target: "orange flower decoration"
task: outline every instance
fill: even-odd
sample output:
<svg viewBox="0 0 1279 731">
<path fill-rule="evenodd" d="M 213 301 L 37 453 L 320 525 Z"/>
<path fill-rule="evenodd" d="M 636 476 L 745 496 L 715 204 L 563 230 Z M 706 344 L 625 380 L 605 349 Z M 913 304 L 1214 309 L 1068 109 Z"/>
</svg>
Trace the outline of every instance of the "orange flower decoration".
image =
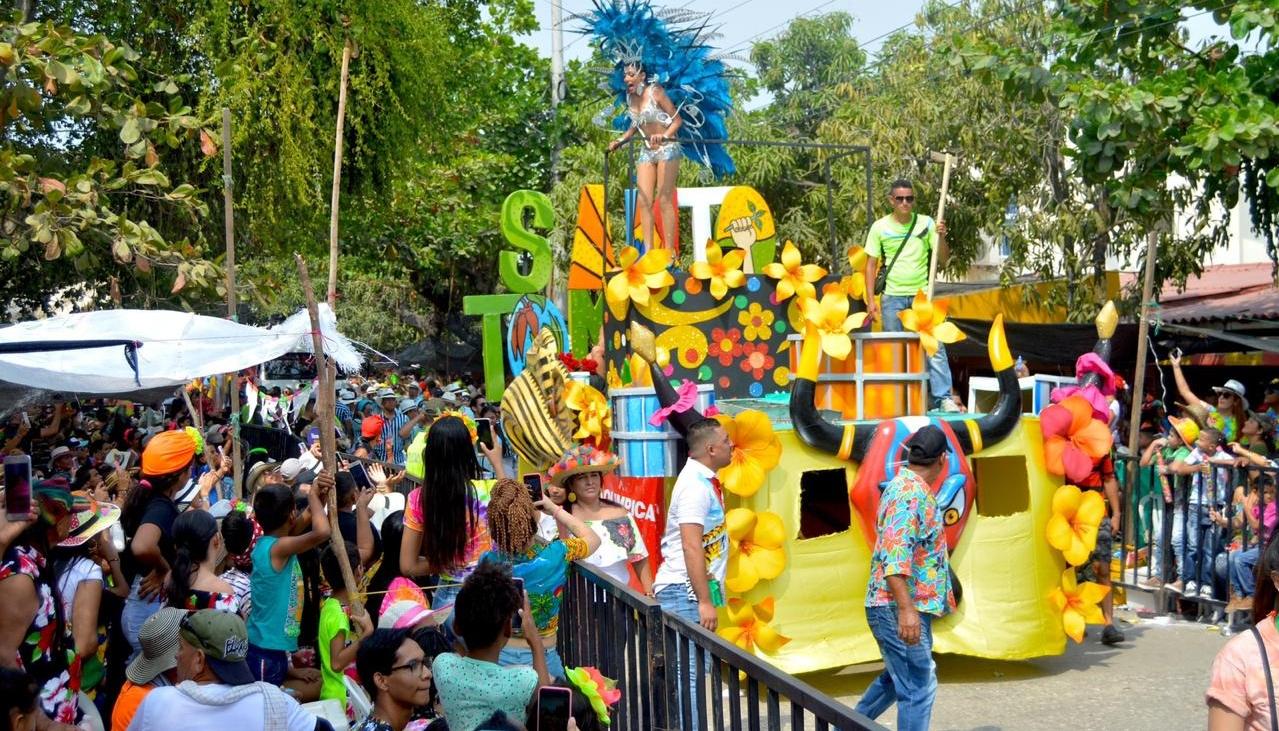
<svg viewBox="0 0 1279 731">
<path fill-rule="evenodd" d="M 725 429 L 734 446 L 730 464 L 719 471 L 718 476 L 723 487 L 733 494 L 743 497 L 748 497 L 756 493 L 764 483 L 768 472 L 776 467 L 780 459 L 782 447 L 767 416 L 760 411 L 746 410 L 734 417 L 722 413 L 715 417 Z"/>
<path fill-rule="evenodd" d="M 1105 517 L 1106 505 L 1101 493 L 1093 490 L 1083 491 L 1075 485 L 1062 485 L 1054 494 L 1052 502 L 1053 513 L 1048 522 L 1046 530 L 1048 543 L 1062 552 L 1069 565 L 1078 566 L 1086 563 L 1095 548 L 1100 523 Z"/>
<path fill-rule="evenodd" d="M 709 290 L 716 300 L 722 299 L 727 293 L 729 288 L 742 287 L 747 279 L 741 269 L 746 252 L 742 250 L 735 250 L 724 253 L 720 246 L 714 242 L 708 242 L 706 250 L 707 262 L 694 262 L 689 269 L 690 274 L 697 279 L 710 281 Z"/>
<path fill-rule="evenodd" d="M 653 248 L 641 257 L 636 247 L 626 245 L 620 253 L 618 260 L 620 271 L 609 279 L 605 289 L 605 298 L 611 312 L 617 320 L 625 319 L 631 301 L 641 306 L 649 305 L 651 292 L 673 285 L 674 280 L 667 268 L 671 262 L 670 250 Z"/>
<path fill-rule="evenodd" d="M 929 356 L 936 354 L 940 343 L 954 343 L 967 338 L 953 323 L 945 321 L 946 309 L 944 304 L 931 302 L 922 289 L 916 293 L 911 309 L 900 311 L 899 316 L 903 326 L 906 330 L 918 333 L 923 348 Z"/>
<path fill-rule="evenodd" d="M 826 276 L 827 270 L 817 265 L 803 264 L 799 249 L 791 242 L 787 240 L 782 253 L 780 262 L 772 262 L 764 267 L 763 273 L 771 278 L 779 280 L 776 286 L 776 299 L 783 302 L 798 293 L 802 297 L 814 298 L 816 293 L 813 283 Z"/>
<path fill-rule="evenodd" d="M 1081 395 L 1076 394 L 1046 408 L 1041 412 L 1040 420 L 1044 441 L 1046 469 L 1052 474 L 1065 477 L 1070 483 L 1077 483 L 1085 479 L 1102 457 L 1109 453 L 1112 445 L 1112 434 L 1104 422 L 1094 419 L 1092 405 Z"/>
<path fill-rule="evenodd" d="M 1054 607 L 1062 616 L 1063 629 L 1067 635 L 1077 643 L 1082 642 L 1086 624 L 1102 624 L 1104 620 L 1099 604 L 1109 592 L 1109 588 L 1093 582 L 1077 583 L 1076 570 L 1069 566 L 1062 574 L 1061 586 L 1050 593 L 1049 598 Z"/>
<path fill-rule="evenodd" d="M 791 638 L 783 636 L 770 626 L 774 613 L 774 599 L 770 595 L 754 606 L 739 598 L 730 598 L 727 605 L 728 625 L 718 630 L 718 634 L 726 640 L 736 645 L 745 651 L 754 653 L 756 648 L 771 655 L 789 642 Z"/>
</svg>

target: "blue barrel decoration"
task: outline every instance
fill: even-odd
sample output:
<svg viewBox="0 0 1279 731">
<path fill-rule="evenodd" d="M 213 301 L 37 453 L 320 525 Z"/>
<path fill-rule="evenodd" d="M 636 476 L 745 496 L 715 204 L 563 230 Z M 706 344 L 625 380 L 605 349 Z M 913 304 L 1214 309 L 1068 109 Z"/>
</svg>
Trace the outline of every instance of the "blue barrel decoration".
<svg viewBox="0 0 1279 731">
<path fill-rule="evenodd" d="M 667 422 L 656 428 L 649 423 L 650 417 L 661 407 L 652 387 L 639 388 L 616 388 L 609 391 L 613 417 L 612 438 L 615 452 L 621 460 L 619 475 L 623 477 L 675 477 L 678 473 L 678 454 L 681 437 Z M 698 384 L 697 411 L 704 413 L 715 401 L 714 385 Z"/>
</svg>

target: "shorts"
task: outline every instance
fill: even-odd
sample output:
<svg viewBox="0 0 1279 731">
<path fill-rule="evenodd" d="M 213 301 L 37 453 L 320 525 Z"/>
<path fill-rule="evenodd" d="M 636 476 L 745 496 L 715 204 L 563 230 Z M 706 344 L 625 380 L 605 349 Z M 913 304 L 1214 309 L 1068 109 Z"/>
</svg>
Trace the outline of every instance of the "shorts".
<svg viewBox="0 0 1279 731">
<path fill-rule="evenodd" d="M 681 144 L 677 141 L 673 141 L 664 143 L 655 149 L 650 149 L 645 145 L 641 147 L 638 156 L 638 164 L 652 163 L 656 163 L 660 161 L 668 161 L 680 158 L 682 155 Z"/>
<path fill-rule="evenodd" d="M 290 653 L 282 650 L 274 650 L 262 648 L 250 644 L 246 658 L 250 671 L 256 680 L 280 687 L 285 682 L 291 662 Z"/>
<path fill-rule="evenodd" d="M 1077 577 L 1082 581 L 1098 581 L 1098 576 L 1093 567 L 1100 564 L 1108 577 L 1112 558 L 1114 539 L 1109 516 L 1104 516 L 1098 528 L 1096 545 L 1088 561 L 1083 565 L 1077 568 Z"/>
</svg>

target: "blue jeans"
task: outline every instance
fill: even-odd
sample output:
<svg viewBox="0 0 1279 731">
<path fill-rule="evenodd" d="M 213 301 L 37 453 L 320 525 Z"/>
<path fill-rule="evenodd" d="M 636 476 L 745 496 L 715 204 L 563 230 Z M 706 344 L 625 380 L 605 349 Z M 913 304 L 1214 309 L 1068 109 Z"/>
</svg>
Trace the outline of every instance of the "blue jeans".
<svg viewBox="0 0 1279 731">
<path fill-rule="evenodd" d="M 121 625 L 124 635 L 131 647 L 130 662 L 140 654 L 141 648 L 138 639 L 138 634 L 145 621 L 166 605 L 162 596 L 148 601 L 139 597 L 139 589 L 142 579 L 141 575 L 133 581 L 130 593 L 124 604 L 121 615 Z"/>
<path fill-rule="evenodd" d="M 249 644 L 246 660 L 250 670 L 256 680 L 280 687 L 285 681 L 291 662 L 289 652 L 262 648 Z"/>
<path fill-rule="evenodd" d="M 881 652 L 886 668 L 871 684 L 856 706 L 856 711 L 872 719 L 877 718 L 895 702 L 898 704 L 897 727 L 899 731 L 925 731 L 929 728 L 932 709 L 937 691 L 936 667 L 931 652 L 932 642 L 931 615 L 920 613 L 920 638 L 916 645 L 907 645 L 898 636 L 898 615 L 896 606 L 867 607 L 866 612 L 869 626 Z"/>
<path fill-rule="evenodd" d="M 1244 550 L 1230 552 L 1228 558 L 1229 574 L 1231 587 L 1242 597 L 1249 597 L 1254 594 L 1256 580 L 1255 569 L 1260 553 L 1260 548 L 1256 546 Z"/>
<path fill-rule="evenodd" d="M 513 647 L 509 645 L 500 650 L 499 665 L 504 666 L 533 666 L 533 655 L 531 650 L 522 646 Z M 545 650 L 548 673 L 553 681 L 566 678 L 564 666 L 556 648 L 550 647 Z"/>
<path fill-rule="evenodd" d="M 952 377 L 944 344 L 939 343 L 938 350 L 934 355 L 928 358 L 927 366 L 929 383 L 930 404 L 935 406 L 940 400 L 951 396 L 953 387 Z M 913 303 L 913 296 L 891 296 L 886 294 L 881 296 L 881 305 L 883 330 L 889 332 L 904 331 L 898 313 L 910 309 Z"/>
<path fill-rule="evenodd" d="M 687 590 L 683 585 L 670 585 L 657 592 L 655 597 L 664 612 L 678 616 L 695 624 L 699 624 L 698 606 L 696 601 L 689 598 Z M 682 674 L 686 674 L 690 691 L 691 717 L 696 725 L 698 702 L 698 691 L 701 673 L 680 667 L 680 650 L 673 648 L 673 656 L 668 661 L 677 678 Z M 675 708 L 670 709 L 676 720 L 676 726 L 682 724 L 682 693 L 677 693 Z M 690 642 L 687 646 L 691 662 L 696 662 L 696 646 Z M 709 673 L 710 658 L 708 654 L 704 670 Z"/>
<path fill-rule="evenodd" d="M 1185 582 L 1193 581 L 1201 585 L 1211 586 L 1212 580 L 1213 559 L 1214 527 L 1209 518 L 1207 506 L 1191 503 L 1184 514 L 1180 506 L 1176 506 L 1171 542 L 1180 578 Z"/>
</svg>

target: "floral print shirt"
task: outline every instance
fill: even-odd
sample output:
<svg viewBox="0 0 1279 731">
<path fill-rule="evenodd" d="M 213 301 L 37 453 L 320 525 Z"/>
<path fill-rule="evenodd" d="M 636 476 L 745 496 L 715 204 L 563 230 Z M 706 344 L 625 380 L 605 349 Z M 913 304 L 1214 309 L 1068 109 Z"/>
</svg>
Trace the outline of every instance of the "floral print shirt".
<svg viewBox="0 0 1279 731">
<path fill-rule="evenodd" d="M 0 582 L 18 576 L 27 576 L 35 583 L 37 609 L 26 636 L 18 648 L 18 663 L 40 686 L 39 699 L 44 712 L 55 722 L 75 724 L 77 716 L 77 694 L 79 690 L 79 664 L 75 659 L 74 644 L 64 625 L 60 626 L 52 585 L 40 577 L 46 560 L 38 550 L 24 546 L 13 546 L 6 551 L 0 561 Z"/>
<path fill-rule="evenodd" d="M 885 487 L 880 498 L 877 525 L 877 538 L 871 561 L 871 573 L 866 602 L 867 607 L 894 605 L 894 598 L 887 585 L 887 576 L 903 575 L 918 612 L 941 617 L 954 608 L 954 602 L 948 568 L 947 544 L 941 515 L 930 487 L 912 470 L 904 467 Z"/>
</svg>

